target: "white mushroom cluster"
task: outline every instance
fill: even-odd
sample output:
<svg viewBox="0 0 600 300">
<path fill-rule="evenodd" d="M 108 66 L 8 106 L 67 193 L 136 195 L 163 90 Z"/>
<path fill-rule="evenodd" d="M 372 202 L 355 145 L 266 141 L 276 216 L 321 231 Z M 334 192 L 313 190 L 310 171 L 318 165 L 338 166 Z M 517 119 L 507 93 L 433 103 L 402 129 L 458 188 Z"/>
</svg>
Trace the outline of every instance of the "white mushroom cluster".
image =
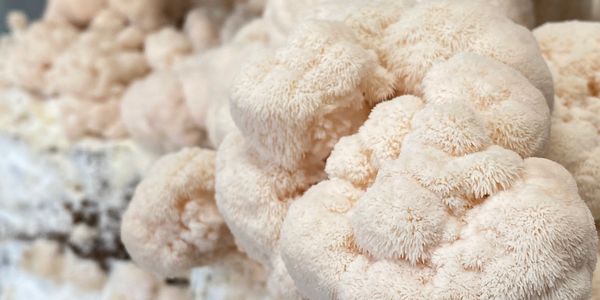
<svg viewBox="0 0 600 300">
<path fill-rule="evenodd" d="M 103 291 L 106 299 L 127 297 L 127 284 L 145 286 L 134 296 L 143 299 L 171 299 L 191 296 L 161 282 L 165 278 L 189 278 L 196 298 L 253 299 L 589 299 L 598 288 L 592 277 L 597 265 L 598 239 L 594 220 L 600 217 L 600 23 L 577 21 L 545 24 L 535 29 L 534 2 L 510 0 L 96 0 L 50 0 L 42 20 L 31 23 L 19 12 L 9 16 L 11 35 L 0 40 L 0 88 L 22 88 L 60 111 L 62 128 L 71 139 L 126 139 L 160 156 L 137 186 L 120 221 L 120 238 L 132 261 L 149 273 L 122 262 L 112 265 L 108 275 L 70 253 L 43 246 L 33 247 L 28 269 Z M 80 225 L 68 237 L 69 243 L 85 245 L 98 228 Z M 216 288 L 226 282 L 221 295 L 204 293 L 211 280 Z M 73 270 L 89 270 L 87 277 L 73 278 Z M 51 264 L 47 258 L 55 253 L 61 260 Z M 19 118 L 0 118 L 2 124 Z"/>
</svg>

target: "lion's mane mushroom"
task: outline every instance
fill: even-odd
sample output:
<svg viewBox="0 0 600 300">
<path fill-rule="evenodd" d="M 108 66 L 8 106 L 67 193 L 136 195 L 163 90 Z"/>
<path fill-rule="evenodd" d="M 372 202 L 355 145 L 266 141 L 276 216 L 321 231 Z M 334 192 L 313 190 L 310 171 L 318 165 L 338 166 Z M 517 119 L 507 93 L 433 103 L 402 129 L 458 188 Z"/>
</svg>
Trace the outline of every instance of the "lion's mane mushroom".
<svg viewBox="0 0 600 300">
<path fill-rule="evenodd" d="M 553 83 L 548 68 L 540 55 L 536 40 L 526 28 L 517 26 L 494 8 L 481 2 L 465 1 L 423 1 L 387 28 L 380 51 L 387 66 L 395 75 L 397 87 L 403 93 L 420 95 L 421 81 L 426 73 L 433 64 L 448 59 L 456 52 L 470 52 L 493 58 L 514 68 L 526 77 L 534 86 L 542 91 L 551 109 L 553 105 Z"/>
<path fill-rule="evenodd" d="M 209 50 L 198 55 L 189 56 L 177 69 L 183 86 L 184 96 L 188 109 L 196 124 L 207 132 L 210 146 L 217 148 L 227 134 L 236 129 L 229 111 L 229 99 L 234 79 L 239 72 L 248 57 L 267 48 L 268 38 L 265 32 L 263 23 L 259 21 L 249 23 L 239 31 L 231 42 Z"/>
<path fill-rule="evenodd" d="M 446 62 L 434 65 L 423 80 L 423 98 L 403 96 L 376 106 L 357 134 L 341 138 L 327 162 L 328 179 L 314 186 L 291 205 L 281 233 L 281 251 L 286 267 L 302 294 L 312 299 L 328 298 L 361 299 L 378 295 L 384 298 L 403 299 L 485 299 L 499 295 L 509 299 L 540 297 L 557 299 L 589 297 L 597 243 L 592 216 L 579 197 L 573 178 L 562 167 L 548 160 L 527 157 L 541 152 L 550 126 L 549 110 L 541 92 L 515 70 L 494 60 L 471 54 L 458 54 Z M 305 243 L 294 243 L 300 236 Z M 461 69 L 461 78 L 453 77 Z"/>
<path fill-rule="evenodd" d="M 344 1 L 332 0 L 269 0 L 265 7 L 263 17 L 268 25 L 268 29 L 271 36 L 275 41 L 284 42 L 288 35 L 298 23 L 304 20 L 314 18 L 332 20 L 338 20 L 346 18 L 348 13 L 358 7 L 367 14 L 373 11 L 369 8 L 377 8 L 378 15 L 371 15 L 375 18 L 370 21 L 384 19 L 391 14 L 396 14 L 399 8 L 411 6 L 418 2 L 427 2 L 422 0 L 404 0 L 400 1 L 378 0 L 364 1 L 366 0 L 348 0 Z M 531 28 L 535 25 L 535 18 L 532 0 L 478 0 L 478 2 L 492 5 L 509 18 L 518 24 Z M 367 20 L 362 20 L 362 24 L 367 28 L 369 27 Z M 386 11 L 380 9 L 386 7 Z M 370 25 L 376 24 L 376 21 Z"/>
<path fill-rule="evenodd" d="M 27 25 L 26 23 L 18 26 L 7 39 L 0 56 L 0 61 L 2 68 L 0 75 L 0 80 L 5 81 L 9 84 L 39 93 L 45 92 L 48 81 L 47 76 L 48 71 L 52 68 L 55 58 L 68 48 L 77 38 L 80 35 L 78 29 L 67 23 L 57 23 L 44 21 L 40 21 Z"/>
<path fill-rule="evenodd" d="M 573 21 L 569 22 L 544 24 L 533 32 L 539 42 L 544 57 L 551 67 L 555 79 L 556 107 L 553 118 L 551 137 L 545 157 L 553 160 L 561 164 L 574 175 L 581 195 L 597 220 L 600 216 L 600 50 L 600 23 Z"/>
<path fill-rule="evenodd" d="M 225 138 L 217 154 L 216 196 L 217 204 L 239 247 L 271 270 L 271 281 L 287 287 L 292 278 L 302 295 L 315 298 L 352 298 L 352 293 L 338 294 L 339 266 L 346 267 L 353 256 L 371 251 L 370 257 L 406 259 L 407 265 L 429 263 L 435 249 L 446 242 L 438 235 L 445 232 L 446 221 L 424 216 L 426 239 L 433 241 L 424 246 L 402 239 L 386 245 L 386 233 L 376 236 L 373 247 L 345 235 L 350 221 L 345 215 L 364 192 L 345 181 L 363 176 L 362 189 L 372 185 L 381 167 L 400 177 L 414 173 L 429 181 L 425 184 L 410 176 L 403 182 L 441 216 L 448 214 L 476 217 L 483 207 L 492 207 L 484 198 L 500 199 L 502 192 L 517 196 L 539 193 L 535 202 L 548 207 L 540 222 L 554 226 L 540 234 L 533 247 L 543 246 L 549 249 L 543 254 L 553 258 L 561 253 L 577 251 L 577 263 L 561 258 L 547 267 L 553 271 L 560 266 L 565 280 L 551 277 L 519 282 L 513 285 L 503 282 L 495 285 L 513 297 L 545 294 L 551 296 L 588 295 L 596 243 L 588 212 L 574 193 L 567 174 L 559 167 L 544 160 L 522 160 L 527 157 L 541 154 L 548 136 L 553 95 L 552 79 L 532 34 L 509 20 L 498 10 L 479 1 L 381 1 L 377 4 L 355 2 L 342 20 L 330 19 L 326 11 L 319 12 L 326 20 L 315 17 L 296 26 L 282 47 L 257 58 L 240 71 L 231 99 L 231 112 L 238 129 Z M 355 132 L 365 121 L 374 106 L 382 105 L 407 104 L 418 119 L 402 133 L 394 131 L 399 122 L 413 122 L 411 113 L 397 112 L 397 119 L 369 120 L 382 136 L 369 135 L 369 145 L 400 153 L 400 163 L 377 165 L 369 160 L 375 153 L 343 138 Z M 325 163 L 336 143 L 348 149 L 348 178 L 327 178 Z M 501 260 L 508 264 L 529 265 L 535 278 L 546 267 L 544 263 L 528 260 L 519 254 L 502 256 L 490 249 L 490 265 Z M 567 198 L 564 207 L 578 216 L 574 219 L 560 212 L 562 199 L 540 191 L 545 189 L 541 169 L 556 175 L 547 182 L 563 182 L 556 190 Z M 468 295 L 474 289 L 457 287 L 452 291 L 453 282 L 437 280 L 435 295 L 445 292 L 456 295 Z M 461 282 L 475 286 L 496 280 L 511 280 L 504 269 L 494 269 L 485 279 Z M 490 239 L 514 251 L 516 236 Z M 358 299 L 396 289 L 391 285 L 368 290 Z M 480 228 L 477 220 L 471 224 L 455 223 L 458 237 L 462 228 Z M 409 280 L 418 267 L 409 267 L 397 280 Z M 567 228 L 554 221 L 554 217 L 569 221 L 577 229 Z M 440 278 L 452 279 L 447 275 L 462 272 L 457 264 Z M 312 243 L 301 249 L 290 244 L 303 239 Z M 518 222 L 508 214 L 499 227 Z M 440 78 L 435 84 L 427 84 L 426 75 Z M 443 255 L 456 261 L 458 254 L 451 251 Z M 383 217 L 366 220 L 375 227 Z M 348 279 L 349 286 L 369 283 Z M 473 245 L 485 248 L 486 240 L 478 240 Z M 407 94 L 414 94 L 388 102 L 384 101 Z M 294 222 L 304 224 L 306 229 L 298 229 Z M 469 257 L 468 263 L 478 262 L 477 258 Z M 572 244 L 585 245 L 573 250 Z M 389 161 L 383 153 L 379 160 Z M 289 291 L 285 297 L 298 296 Z M 447 212 L 446 205 L 457 211 Z"/>
<path fill-rule="evenodd" d="M 134 28 L 126 25 L 126 21 L 123 17 L 111 10 L 103 10 L 95 16 L 87 30 L 81 33 L 72 44 L 54 59 L 50 69 L 46 74 L 45 94 L 56 95 L 66 119 L 62 120 L 67 133 L 72 139 L 87 135 L 115 138 L 122 137 L 126 134 L 119 115 L 120 98 L 127 87 L 133 80 L 146 74 L 149 69 L 141 49 L 143 34 Z"/>
<path fill-rule="evenodd" d="M 156 162 L 142 182 L 138 186 L 134 196 L 123 217 L 121 232 L 122 239 L 128 252 L 136 263 L 142 267 L 162 276 L 181 276 L 192 267 L 209 262 L 217 256 L 234 249 L 233 240 L 214 202 L 214 151 L 195 148 L 187 148 L 175 153 L 166 155 Z"/>
<path fill-rule="evenodd" d="M 71 95 L 90 101 L 100 101 L 112 97 L 120 97 L 130 81 L 147 73 L 148 67 L 142 53 L 136 48 L 130 48 L 128 43 L 119 44 L 114 41 L 123 33 L 128 33 L 124 18 L 110 11 L 104 11 L 96 17 L 87 31 L 83 32 L 71 46 L 58 57 L 47 75 L 49 94 Z"/>
<path fill-rule="evenodd" d="M 203 138 L 204 134 L 194 123 L 185 104 L 181 82 L 175 72 L 168 70 L 152 73 L 147 77 L 131 84 L 125 93 L 121 102 L 121 117 L 131 137 L 141 144 L 158 152 L 168 152 L 178 150 L 184 147 L 199 145 Z"/>
</svg>

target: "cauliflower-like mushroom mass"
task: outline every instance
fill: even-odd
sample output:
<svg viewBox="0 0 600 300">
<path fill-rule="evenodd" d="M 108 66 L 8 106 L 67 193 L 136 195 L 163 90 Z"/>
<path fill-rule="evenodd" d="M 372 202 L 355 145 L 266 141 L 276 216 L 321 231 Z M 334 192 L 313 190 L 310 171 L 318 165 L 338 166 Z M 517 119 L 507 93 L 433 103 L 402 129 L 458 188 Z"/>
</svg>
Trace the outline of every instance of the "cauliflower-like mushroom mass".
<svg viewBox="0 0 600 300">
<path fill-rule="evenodd" d="M 551 161 L 535 158 L 522 159 L 519 149 L 541 149 L 540 144 L 548 136 L 549 112 L 542 94 L 514 70 L 493 60 L 469 54 L 458 54 L 445 63 L 437 64 L 428 72 L 423 82 L 424 98 L 403 96 L 377 106 L 357 134 L 342 138 L 327 161 L 328 179 L 313 187 L 291 205 L 281 233 L 281 252 L 288 271 L 302 293 L 310 298 L 366 299 L 376 294 L 391 299 L 489 299 L 501 294 L 506 299 L 525 299 L 538 296 L 553 299 L 583 299 L 591 293 L 591 275 L 594 269 L 596 242 L 593 219 L 578 195 L 575 183 L 567 171 Z M 506 120 L 501 112 L 518 111 L 519 121 Z M 464 72 L 465 80 L 451 80 L 457 67 Z M 524 120 L 536 126 L 518 126 Z M 295 242 L 300 236 L 303 240 L 302 246 Z"/>
<path fill-rule="evenodd" d="M 2 66 L 2 70 L 0 74 L 0 79 L 9 83 L 15 86 L 25 88 L 40 93 L 44 92 L 48 82 L 47 75 L 49 71 L 53 66 L 55 58 L 68 48 L 77 38 L 80 32 L 73 26 L 66 23 L 57 23 L 40 21 L 15 31 L 9 38 L 10 43 L 3 47 L 0 59 Z"/>
<path fill-rule="evenodd" d="M 232 238 L 214 202 L 214 151 L 195 148 L 185 148 L 179 152 L 166 155 L 156 162 L 143 181 L 138 185 L 135 194 L 124 215 L 121 227 L 122 241 L 135 262 L 144 268 L 162 276 L 175 276 L 182 275 L 192 267 L 208 262 L 216 256 L 234 247 Z"/>
<path fill-rule="evenodd" d="M 197 125 L 206 131 L 211 145 L 216 148 L 222 141 L 225 135 L 236 128 L 229 112 L 229 98 L 232 82 L 239 70 L 243 64 L 243 59 L 264 47 L 261 43 L 228 44 L 215 49 L 209 50 L 199 56 L 193 56 L 183 63 L 178 70 L 181 79 L 185 101 L 190 114 Z"/>
<path fill-rule="evenodd" d="M 479 1 L 377 1 L 353 1 L 343 11 L 344 18 L 331 18 L 327 9 L 339 9 L 339 5 L 323 5 L 317 14 L 295 25 L 282 47 L 257 57 L 238 74 L 231 98 L 231 114 L 238 129 L 227 136 L 217 150 L 216 202 L 238 245 L 246 254 L 267 266 L 271 291 L 285 298 L 335 299 L 487 299 L 502 295 L 509 299 L 543 298 L 554 299 L 586 298 L 591 294 L 591 278 L 595 265 L 597 240 L 592 216 L 578 195 L 574 181 L 567 171 L 551 161 L 529 157 L 542 155 L 550 134 L 550 115 L 554 101 L 552 77 L 531 32 L 511 22 L 500 10 Z M 272 288 L 274 282 L 279 282 L 279 289 Z"/>
</svg>

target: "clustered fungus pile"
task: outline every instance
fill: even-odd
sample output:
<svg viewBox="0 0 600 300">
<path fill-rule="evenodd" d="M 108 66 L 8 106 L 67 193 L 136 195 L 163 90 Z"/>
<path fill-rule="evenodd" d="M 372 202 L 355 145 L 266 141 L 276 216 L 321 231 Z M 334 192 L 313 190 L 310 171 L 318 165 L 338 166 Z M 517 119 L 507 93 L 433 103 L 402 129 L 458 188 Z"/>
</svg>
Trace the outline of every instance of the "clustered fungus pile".
<svg viewBox="0 0 600 300">
<path fill-rule="evenodd" d="M 218 91 L 229 87 L 212 76 L 218 62 L 208 58 L 220 56 L 235 69 L 249 52 L 245 45 L 264 38 L 258 30 L 237 31 L 262 13 L 264 0 L 207 1 L 98 1 L 57 0 L 49 2 L 42 20 L 29 23 L 24 14 L 15 12 L 6 17 L 12 32 L 0 38 L 0 154 L 6 158 L 0 165 L 0 270 L 0 299 L 33 299 L 47 292 L 46 299 L 66 299 L 75 291 L 84 290 L 83 294 L 74 294 L 76 299 L 86 299 L 85 294 L 102 293 L 104 299 L 161 299 L 159 291 L 179 282 L 185 287 L 191 282 L 193 294 L 231 296 L 262 293 L 261 268 L 234 249 L 230 235 L 223 234 L 227 250 L 207 269 L 200 269 L 189 277 L 172 280 L 151 276 L 141 270 L 122 272 L 118 270 L 131 268 L 128 255 L 120 241 L 120 218 L 131 197 L 132 189 L 146 172 L 146 167 L 158 155 L 190 145 L 211 145 L 207 138 L 215 138 L 230 118 L 225 104 L 228 98 L 223 91 L 218 99 L 183 76 L 205 78 L 206 85 Z M 29 280 L 22 279 L 18 266 L 67 289 L 36 293 Z M 226 118 L 194 121 L 188 102 L 211 111 L 218 109 Z M 145 286 L 140 293 L 125 295 L 126 279 L 121 286 L 120 295 L 113 295 L 111 286 L 127 276 Z M 93 284 L 78 284 L 76 276 L 79 260 L 98 276 Z M 49 273 L 37 268 L 27 268 L 28 260 L 57 269 Z M 28 248 L 36 240 L 54 245 Z M 71 270 L 71 262 L 77 262 L 71 276 L 64 275 L 62 269 Z M 12 255 L 26 249 L 22 262 Z M 186 97 L 189 93 L 203 97 L 197 101 Z M 58 261 L 58 256 L 70 257 L 64 264 Z M 237 57 L 238 63 L 230 62 L 229 57 Z M 230 285 L 236 286 L 241 291 L 231 291 Z M 219 46 L 226 44 L 228 50 L 221 51 Z M 220 69 L 221 77 L 230 76 Z M 42 284 L 45 289 L 54 285 Z"/>
<path fill-rule="evenodd" d="M 500 294 L 514 300 L 531 297 L 564 298 L 584 298 L 591 294 L 591 276 L 595 267 L 596 237 L 593 218 L 578 195 L 574 179 L 557 163 L 534 157 L 543 155 L 549 140 L 554 96 L 552 77 L 532 34 L 486 4 L 469 1 L 385 1 L 311 4 L 269 1 L 263 20 L 280 26 L 268 26 L 271 46 L 257 54 L 239 73 L 231 90 L 230 111 L 236 126 L 221 143 L 216 154 L 216 203 L 239 248 L 266 268 L 268 289 L 274 298 L 325 298 L 362 299 L 379 295 L 385 298 L 485 298 Z M 277 19 L 285 11 L 299 13 Z M 144 191 L 140 186 L 133 203 Z M 125 243 L 134 249 L 138 242 Z"/>
<path fill-rule="evenodd" d="M 378 105 L 356 135 L 345 137 L 336 145 L 326 164 L 328 179 L 312 187 L 292 204 L 282 227 L 280 240 L 283 259 L 290 274 L 302 291 L 311 298 L 324 298 L 332 295 L 344 299 L 363 299 L 375 294 L 390 298 L 430 299 L 435 298 L 459 299 L 488 298 L 501 294 L 510 299 L 544 296 L 553 299 L 588 297 L 590 290 L 589 279 L 595 266 L 595 244 L 593 219 L 577 195 L 574 182 L 563 168 L 550 161 L 522 156 L 521 152 L 498 143 L 497 138 L 528 136 L 536 137 L 521 145 L 534 154 L 544 137 L 549 117 L 544 99 L 539 91 L 508 67 L 483 57 L 459 54 L 446 62 L 435 65 L 424 78 L 424 97 L 402 96 Z M 496 125 L 502 122 L 500 111 L 512 106 L 519 108 L 530 122 L 541 126 L 515 130 Z M 439 85 L 460 69 L 466 77 Z M 513 78 L 521 83 L 510 86 L 496 85 L 503 78 Z M 580 253 L 576 257 L 560 257 L 564 251 Z M 373 138 L 380 138 L 382 146 L 370 146 Z M 304 236 L 305 244 L 300 246 L 292 240 Z M 323 261 L 317 253 L 328 253 L 328 261 Z M 535 260 L 530 257 L 532 249 L 538 249 Z M 486 84 L 486 94 L 475 92 Z M 529 272 L 541 275 L 529 278 Z M 531 231 L 537 232 L 534 237 L 527 235 Z"/>
<path fill-rule="evenodd" d="M 297 26 L 283 47 L 246 67 L 239 76 L 231 100 L 231 112 L 240 132 L 229 135 L 217 151 L 217 203 L 240 248 L 272 270 L 276 283 L 294 282 L 285 288 L 287 293 L 296 285 L 299 295 L 313 299 L 335 298 L 360 299 L 380 295 L 384 298 L 487 298 L 501 293 L 511 300 L 544 295 L 549 298 L 584 297 L 590 294 L 590 278 L 595 266 L 596 239 L 593 219 L 575 191 L 573 180 L 557 163 L 528 157 L 540 155 L 549 136 L 553 89 L 551 77 L 532 35 L 489 7 L 468 2 L 427 1 L 414 5 L 408 1 L 383 1 L 354 9 L 343 21 L 309 21 Z M 531 249 L 545 249 L 536 254 L 554 262 L 546 266 L 527 257 Z M 534 229 L 539 238 L 515 239 Z M 516 269 L 524 268 L 541 277 L 531 277 Z M 577 258 L 560 256 L 566 253 L 580 253 Z M 549 225 L 550 219 L 563 220 Z M 486 221 L 496 216 L 493 225 Z"/>
<path fill-rule="evenodd" d="M 165 156 L 156 163 L 139 186 L 136 195 L 136 201 L 132 202 L 124 217 L 122 225 L 122 238 L 130 253 L 137 258 L 136 262 L 157 273 L 172 276 L 181 275 L 192 266 L 211 259 L 211 256 L 221 254 L 233 247 L 233 241 L 221 216 L 218 211 L 214 201 L 214 150 L 186 149 L 178 153 Z M 156 257 L 162 257 L 157 262 Z"/>
<path fill-rule="evenodd" d="M 64 131 L 72 138 L 95 137 L 132 140 L 160 157 L 140 181 L 122 218 L 119 234 L 132 261 L 159 278 L 185 278 L 213 267 L 229 285 L 221 296 L 195 293 L 197 298 L 250 299 L 492 299 L 590 299 L 597 260 L 597 234 L 594 220 L 600 216 L 600 55 L 600 24 L 591 22 L 550 23 L 529 31 L 535 24 L 532 1 L 498 0 L 313 0 L 95 1 L 52 0 L 42 21 L 29 24 L 22 14 L 10 15 L 11 36 L 0 42 L 0 86 L 17 86 L 59 103 Z M 128 264 L 116 266 L 112 278 L 101 278 L 120 293 L 131 273 L 155 293 L 148 298 L 178 297 L 154 277 Z"/>
<path fill-rule="evenodd" d="M 121 115 L 121 101 L 128 88 L 136 81 L 152 75 L 151 73 L 170 70 L 194 53 L 198 54 L 233 38 L 240 27 L 255 17 L 260 12 L 261 1 L 219 1 L 207 0 L 196 3 L 189 0 L 116 1 L 100 0 L 89 1 L 67 0 L 53 0 L 48 3 L 46 12 L 42 20 L 29 24 L 25 16 L 15 12 L 8 18 L 12 32 L 2 48 L 2 69 L 0 80 L 9 85 L 21 87 L 59 102 L 64 115 L 63 125 L 70 137 L 96 136 L 108 138 L 121 138 L 130 134 L 137 135 L 139 130 L 135 125 L 127 127 L 128 117 Z M 203 128 L 194 128 L 201 133 Z M 176 28 L 183 22 L 182 28 Z"/>
<path fill-rule="evenodd" d="M 555 80 L 555 107 L 552 124 L 552 133 L 545 157 L 561 164 L 572 173 L 577 183 L 581 197 L 587 204 L 595 218 L 600 218 L 600 83 L 600 30 L 600 23 L 572 21 L 561 23 L 548 23 L 536 29 L 533 33 L 538 40 L 543 55 L 551 69 Z"/>
</svg>

